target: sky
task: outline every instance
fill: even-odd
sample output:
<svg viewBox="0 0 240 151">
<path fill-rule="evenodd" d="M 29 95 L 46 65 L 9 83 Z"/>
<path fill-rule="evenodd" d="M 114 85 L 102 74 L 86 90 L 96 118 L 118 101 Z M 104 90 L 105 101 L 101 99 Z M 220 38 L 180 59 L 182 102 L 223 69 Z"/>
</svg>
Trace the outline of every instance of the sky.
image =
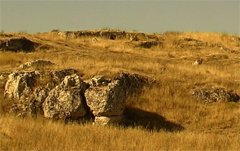
<svg viewBox="0 0 240 151">
<path fill-rule="evenodd" d="M 229 0 L 222 1 L 218 0 L 204 0 L 200 1 L 196 0 L 157 0 L 153 1 L 141 0 L 104 0 L 90 0 L 86 1 L 74 0 L 31 0 L 0 0 L 0 31 L 9 32 L 26 32 L 30 33 L 47 32 L 56 29 L 63 31 L 93 30 L 96 29 L 117 29 L 129 31 L 134 31 L 150 33 L 163 33 L 168 31 L 193 32 L 216 32 L 234 34 L 240 35 L 240 0 L 233 1 Z"/>
</svg>

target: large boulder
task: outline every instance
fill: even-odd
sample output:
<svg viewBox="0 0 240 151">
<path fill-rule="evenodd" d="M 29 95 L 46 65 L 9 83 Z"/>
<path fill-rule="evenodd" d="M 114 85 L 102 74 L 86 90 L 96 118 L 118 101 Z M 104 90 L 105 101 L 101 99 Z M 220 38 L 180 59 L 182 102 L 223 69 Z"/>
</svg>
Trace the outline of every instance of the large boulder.
<svg viewBox="0 0 240 151">
<path fill-rule="evenodd" d="M 6 83 L 5 87 L 4 96 L 10 99 L 22 99 L 27 96 L 31 95 L 33 91 L 32 90 L 32 89 L 35 84 L 36 79 L 39 75 L 39 73 L 34 71 L 30 72 L 15 72 L 11 74 L 8 76 L 8 80 Z"/>
<path fill-rule="evenodd" d="M 85 95 L 87 104 L 90 108 L 90 109 L 95 116 L 113 116 L 120 115 L 122 114 L 125 107 L 126 95 L 126 91 L 123 87 L 123 83 L 119 80 L 114 80 L 111 82 L 106 86 L 101 86 L 95 87 L 97 86 L 92 86 L 88 89 L 86 90 Z"/>
<path fill-rule="evenodd" d="M 83 82 L 77 74 L 73 74 L 75 75 L 67 76 L 65 77 L 61 84 L 50 91 L 48 96 L 44 102 L 43 105 L 44 117 L 49 118 L 59 119 L 72 118 L 77 118 L 81 117 L 85 115 L 87 111 L 87 109 L 84 97 L 84 93 L 88 86 L 85 82 Z"/>
<path fill-rule="evenodd" d="M 64 69 L 66 70 L 47 71 L 43 72 L 37 71 L 30 71 L 14 72 L 8 75 L 7 81 L 5 85 L 4 95 L 5 99 L 8 99 L 9 101 L 14 100 L 14 103 L 9 111 L 15 113 L 19 116 L 23 116 L 37 114 L 43 115 L 43 103 L 50 94 L 50 91 L 54 89 L 56 90 L 56 87 L 60 88 L 59 93 L 64 99 L 64 97 L 68 98 L 69 93 L 73 99 L 78 96 L 82 98 L 83 96 L 81 91 L 81 94 L 73 95 L 76 93 L 75 88 L 81 84 L 81 80 L 78 79 L 77 75 L 75 75 L 76 71 L 72 69 Z M 75 81 L 71 82 L 71 75 L 74 75 Z M 4 80 L 5 75 L 0 77 Z M 64 91 L 66 92 L 60 92 L 60 90 Z M 65 90 L 69 88 L 71 90 Z M 81 98 L 77 98 L 78 101 Z M 66 79 L 67 75 L 69 77 Z M 62 89 L 62 84 L 64 86 Z"/>
<path fill-rule="evenodd" d="M 99 125 L 103 125 L 120 123 L 122 120 L 122 115 L 125 108 L 125 104 L 127 96 L 132 94 L 138 90 L 142 88 L 147 81 L 147 79 L 135 74 L 120 73 L 118 76 L 111 80 L 107 80 L 102 76 L 96 76 L 89 80 L 90 88 L 87 89 L 85 93 L 86 101 L 87 105 L 89 106 L 90 110 L 95 117 L 95 123 Z"/>
<path fill-rule="evenodd" d="M 36 80 L 40 77 L 40 73 L 36 71 L 32 71 L 30 72 L 16 72 L 9 74 L 5 87 L 4 96 L 6 99 L 15 100 L 15 102 L 11 107 L 10 112 L 16 113 L 18 115 L 16 116 L 36 115 L 38 111 L 42 112 L 41 107 L 41 100 L 45 98 L 36 100 L 34 99 L 34 95 L 36 95 L 37 91 L 33 89 L 36 85 Z"/>
</svg>

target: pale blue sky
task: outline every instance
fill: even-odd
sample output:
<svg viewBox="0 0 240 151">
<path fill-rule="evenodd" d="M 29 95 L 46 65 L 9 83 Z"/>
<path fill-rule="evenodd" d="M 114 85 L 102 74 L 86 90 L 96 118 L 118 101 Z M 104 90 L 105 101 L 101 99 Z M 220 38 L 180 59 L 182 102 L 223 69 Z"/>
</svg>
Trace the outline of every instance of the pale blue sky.
<svg viewBox="0 0 240 151">
<path fill-rule="evenodd" d="M 209 1 L 198 1 L 194 0 L 190 1 L 179 1 L 181 0 L 169 1 L 158 0 L 152 1 L 125 1 L 104 1 L 100 0 L 90 1 L 73 1 L 61 0 L 49 1 L 43 0 L 39 1 L 23 1 L 17 0 L 13 1 L 9 0 L 0 0 L 1 10 L 1 24 L 0 29 L 1 31 L 12 32 L 25 31 L 31 33 L 50 31 L 53 29 L 68 30 L 86 30 L 108 28 L 125 30 L 129 31 L 136 30 L 140 32 L 145 32 L 150 33 L 155 32 L 162 33 L 168 31 L 186 31 L 209 32 L 223 32 L 233 34 L 239 34 L 240 29 L 240 1 L 219 1 L 215 0 Z"/>
</svg>

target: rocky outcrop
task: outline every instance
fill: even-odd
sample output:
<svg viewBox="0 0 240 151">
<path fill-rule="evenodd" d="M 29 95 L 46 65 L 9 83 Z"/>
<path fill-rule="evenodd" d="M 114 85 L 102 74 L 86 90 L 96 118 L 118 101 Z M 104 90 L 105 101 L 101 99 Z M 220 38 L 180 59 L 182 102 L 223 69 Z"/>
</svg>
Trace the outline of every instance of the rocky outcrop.
<svg viewBox="0 0 240 151">
<path fill-rule="evenodd" d="M 222 88 L 218 88 L 209 86 L 204 86 L 206 87 L 201 87 L 193 89 L 192 92 L 192 96 L 207 103 L 218 102 L 238 102 L 240 99 L 239 95 L 230 91 L 226 91 L 226 90 Z"/>
<path fill-rule="evenodd" d="M 159 40 L 159 36 L 150 34 L 149 35 L 147 34 L 135 32 L 128 32 L 116 30 L 95 30 L 93 31 L 56 31 L 55 33 L 64 37 L 65 38 L 71 38 L 88 37 L 100 37 L 112 40 L 121 39 L 128 39 L 132 41 L 144 41 L 152 39 L 153 40 Z"/>
<path fill-rule="evenodd" d="M 40 67 L 44 67 L 53 65 L 55 64 L 50 61 L 46 60 L 35 60 L 37 61 L 28 62 L 21 65 L 20 64 L 20 68 L 24 69 L 32 67 L 39 68 Z"/>
<path fill-rule="evenodd" d="M 84 93 L 87 88 L 87 84 L 82 81 L 78 75 L 74 74 L 75 75 L 67 76 L 65 77 L 61 84 L 49 92 L 49 94 L 43 104 L 44 117 L 49 118 L 61 119 L 70 118 L 77 118 L 81 117 L 85 115 L 87 111 L 86 110 L 84 95 Z"/>
<path fill-rule="evenodd" d="M 121 122 L 123 118 L 122 114 L 125 108 L 125 103 L 128 95 L 131 95 L 144 86 L 148 82 L 147 78 L 134 74 L 121 73 L 113 79 L 105 79 L 103 75 L 96 76 L 91 79 L 84 82 L 74 69 L 67 69 L 66 70 L 48 71 L 27 71 L 15 72 L 8 75 L 4 93 L 5 98 L 10 101 L 15 100 L 11 108 L 10 112 L 14 113 L 18 116 L 22 117 L 29 116 L 35 116 L 40 115 L 52 119 L 77 119 L 84 116 L 89 113 L 95 116 L 95 124 L 104 125 L 109 124 L 113 124 Z"/>
<path fill-rule="evenodd" d="M 17 52 L 20 51 L 29 52 L 34 50 L 39 44 L 28 39 L 24 37 L 19 37 L 21 38 L 12 38 L 4 42 L 2 40 L 0 47 L 1 45 L 0 49 L 6 50 L 9 51 Z"/>
</svg>

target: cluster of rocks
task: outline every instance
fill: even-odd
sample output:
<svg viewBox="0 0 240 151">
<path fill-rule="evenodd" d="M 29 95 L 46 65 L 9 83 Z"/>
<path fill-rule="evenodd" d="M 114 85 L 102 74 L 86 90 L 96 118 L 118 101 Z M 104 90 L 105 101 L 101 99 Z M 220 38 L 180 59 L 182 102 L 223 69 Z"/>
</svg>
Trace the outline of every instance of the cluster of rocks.
<svg viewBox="0 0 240 151">
<path fill-rule="evenodd" d="M 217 88 L 213 86 L 205 86 L 203 87 L 199 87 L 192 90 L 192 95 L 193 97 L 203 101 L 207 103 L 218 102 L 238 102 L 240 100 L 240 96 L 239 95 L 235 93 L 230 91 L 226 91 L 225 89 L 221 88 Z"/>
<path fill-rule="evenodd" d="M 65 70 L 51 71 L 47 72 L 34 71 L 14 72 L 8 75 L 5 86 L 4 97 L 10 101 L 14 100 L 15 102 L 11 108 L 10 112 L 16 113 L 20 117 L 42 115 L 46 118 L 55 119 L 77 119 L 83 117 L 88 114 L 94 115 L 96 124 L 105 125 L 111 123 L 117 123 L 121 122 L 127 96 L 131 94 L 136 90 L 140 88 L 147 82 L 146 79 L 138 75 L 133 74 L 121 73 L 116 77 L 108 80 L 101 76 L 97 76 L 89 80 L 83 81 L 74 69 L 69 69 Z"/>
<path fill-rule="evenodd" d="M 19 37 L 21 38 L 9 38 L 11 39 L 4 41 L 5 40 L 1 40 L 0 47 L 1 50 L 11 51 L 16 52 L 21 51 L 30 52 L 34 50 L 35 48 L 35 47 L 39 46 L 39 44 L 28 39 L 24 37 Z"/>
</svg>

